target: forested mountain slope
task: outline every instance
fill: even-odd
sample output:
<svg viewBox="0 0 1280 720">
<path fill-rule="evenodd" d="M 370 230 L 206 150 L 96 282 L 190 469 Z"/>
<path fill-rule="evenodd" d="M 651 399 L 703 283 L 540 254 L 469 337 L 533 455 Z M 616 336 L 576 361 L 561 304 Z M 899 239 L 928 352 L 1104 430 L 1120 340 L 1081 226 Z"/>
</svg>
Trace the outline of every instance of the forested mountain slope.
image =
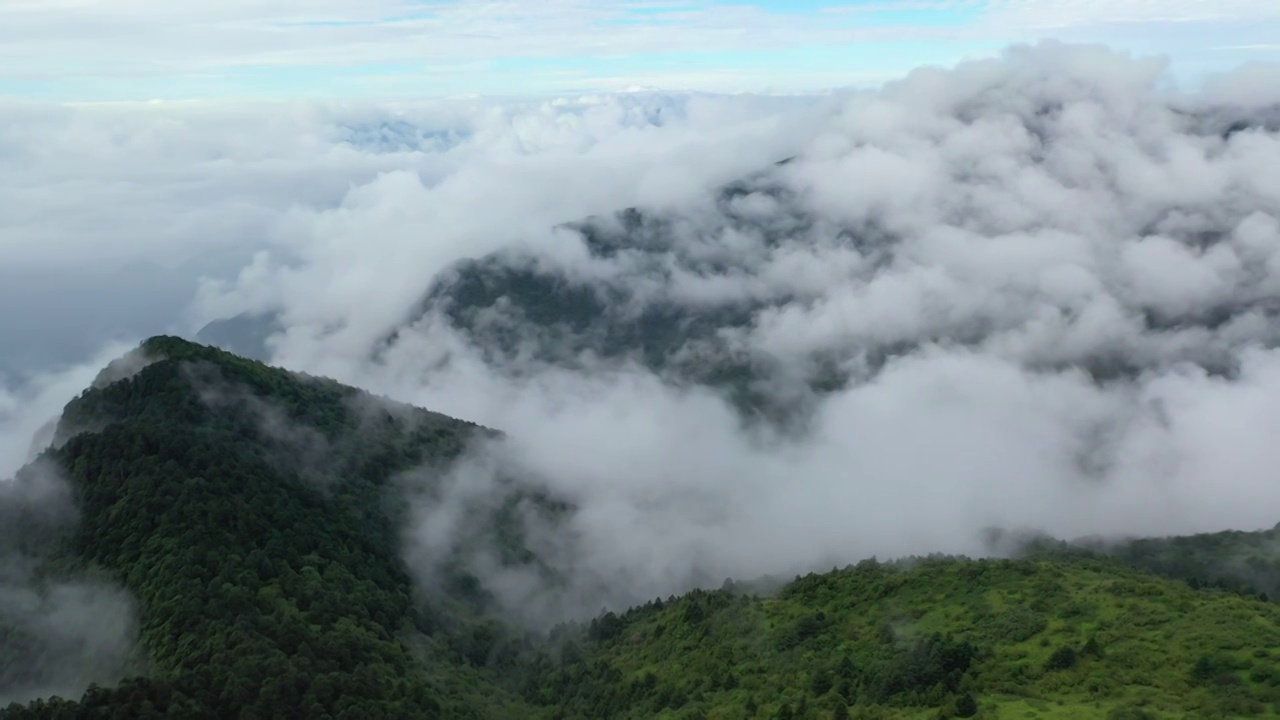
<svg viewBox="0 0 1280 720">
<path fill-rule="evenodd" d="M 1158 574 L 1185 580 L 1194 586 L 1217 587 L 1258 594 L 1273 601 L 1280 600 L 1280 525 L 1269 530 L 1253 532 L 1227 531 L 1179 537 L 1134 539 L 1123 542 L 1081 541 L 1076 544 Z"/>
<path fill-rule="evenodd" d="M 658 603 L 594 621 L 590 629 L 592 641 L 570 653 L 576 660 L 544 682 L 542 700 L 562 702 L 570 717 L 807 718 L 1219 718 L 1274 715 L 1280 711 L 1280 607 L 1245 596 L 1201 590 L 1100 561 L 1080 558 L 1050 561 L 932 558 L 892 564 L 867 561 L 843 570 L 797 578 L 773 598 L 747 597 L 728 588 Z"/>
<path fill-rule="evenodd" d="M 1132 543 L 1111 555 L 1048 543 L 1023 560 L 920 559 L 887 564 L 871 561 L 797 579 L 766 595 L 759 584 L 734 585 L 607 613 L 587 623 L 532 634 L 496 612 L 462 566 L 427 587 L 406 568 L 401 540 L 409 499 L 400 479 L 408 469 L 444 468 L 479 440 L 501 438 L 495 431 L 172 338 L 155 338 L 111 367 L 64 411 L 52 448 L 8 486 L 0 501 L 1 592 L 22 581 L 33 597 L 48 597 L 71 581 L 98 593 L 121 592 L 136 600 L 138 646 L 120 654 L 114 671 L 80 698 L 41 700 L 0 711 L 4 718 L 651 718 L 1201 718 L 1280 714 L 1280 607 L 1247 593 L 1204 587 L 1241 546 L 1252 547 L 1245 568 L 1275 562 L 1267 533 Z M 53 660 L 64 651 L 7 608 L 0 610 L 0 698 L 56 685 Z M 513 562 L 534 563 L 510 518 L 474 517 Z M 574 508 L 543 496 L 539 502 L 566 514 Z M 1168 573 L 1169 579 L 1126 565 L 1126 561 Z"/>
<path fill-rule="evenodd" d="M 428 642 L 415 655 L 404 640 L 421 623 L 397 546 L 397 507 L 387 485 L 396 472 L 431 460 L 444 462 L 459 453 L 478 426 L 426 412 L 377 403 L 352 389 L 322 380 L 302 378 L 221 352 L 168 338 L 156 338 L 140 349 L 150 363 L 128 378 L 109 383 L 110 375 L 67 407 L 58 429 L 62 445 L 45 456 L 66 473 L 80 517 L 53 559 L 65 565 L 102 567 L 141 601 L 141 645 L 150 659 L 150 680 L 131 680 L 112 690 L 95 689 L 82 701 L 86 708 L 108 708 L 112 717 L 141 717 L 170 712 L 183 717 L 494 717 L 506 700 L 499 690 L 467 674 Z M 45 707 L 34 716 L 61 717 Z"/>
</svg>

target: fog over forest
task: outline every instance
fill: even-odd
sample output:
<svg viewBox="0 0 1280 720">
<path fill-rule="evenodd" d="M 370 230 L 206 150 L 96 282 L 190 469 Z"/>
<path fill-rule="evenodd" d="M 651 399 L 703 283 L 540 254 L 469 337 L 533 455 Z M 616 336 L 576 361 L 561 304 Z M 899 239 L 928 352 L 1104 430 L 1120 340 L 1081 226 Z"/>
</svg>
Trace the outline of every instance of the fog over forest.
<svg viewBox="0 0 1280 720">
<path fill-rule="evenodd" d="M 1280 86 L 1256 69 L 1218 78 L 1194 94 L 1172 90 L 1163 63 L 1096 48 L 1044 43 L 946 69 L 922 68 L 877 90 L 798 96 L 626 93 L 534 102 L 458 100 L 378 105 L 307 103 L 71 107 L 3 100 L 0 159 L 18 170 L 0 189 L 0 277 L 59 277 L 64 285 L 0 283 L 4 305 L 28 309 L 1 317 L 0 477 L 32 459 L 33 439 L 108 361 L 145 336 L 167 330 L 193 336 L 213 320 L 238 351 L 502 430 L 508 440 L 479 450 L 453 470 L 444 499 L 420 508 L 406 548 L 423 573 L 452 538 L 450 517 L 506 476 L 534 481 L 577 506 L 566 528 L 545 528 L 535 548 L 573 580 L 567 604 L 627 603 L 704 584 L 881 557 L 936 552 L 983 554 L 986 527 L 1036 530 L 1057 536 L 1165 534 L 1270 527 L 1278 520 L 1280 443 Z M 473 557 L 488 587 L 516 603 L 540 597 L 535 581 Z"/>
</svg>

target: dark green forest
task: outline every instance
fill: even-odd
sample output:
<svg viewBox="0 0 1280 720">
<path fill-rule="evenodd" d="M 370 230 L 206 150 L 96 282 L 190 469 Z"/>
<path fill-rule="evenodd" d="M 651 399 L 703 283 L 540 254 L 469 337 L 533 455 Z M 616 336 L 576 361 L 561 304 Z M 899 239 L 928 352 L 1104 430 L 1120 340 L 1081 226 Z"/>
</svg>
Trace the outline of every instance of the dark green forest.
<svg viewBox="0 0 1280 720">
<path fill-rule="evenodd" d="M 1280 715 L 1280 606 L 1268 601 L 1280 588 L 1274 531 L 1102 544 L 1027 543 L 1019 559 L 915 558 L 886 563 L 870 561 L 796 578 L 773 593 L 733 583 L 603 614 L 587 622 L 535 631 L 507 622 L 463 564 L 452 565 L 430 587 L 414 582 L 403 559 L 402 534 L 412 498 L 402 479 L 412 469 L 421 494 L 463 454 L 502 438 L 493 430 L 174 338 L 159 336 L 119 361 L 65 408 L 51 448 L 12 481 L 13 492 L 0 497 L 0 587 L 19 576 L 37 596 L 72 582 L 122 586 L 137 603 L 137 644 L 121 662 L 119 681 L 92 685 L 76 697 L 44 697 L 0 711 L 2 718 L 779 718 L 1216 718 Z M 16 688 L 44 686 L 58 648 L 10 615 L 0 613 L 0 697 Z M 500 509 L 473 519 L 509 563 L 539 563 L 522 544 L 521 527 Z M 504 491 L 558 514 L 573 507 L 514 481 Z M 53 475 L 66 485 L 66 498 L 37 493 Z"/>
</svg>

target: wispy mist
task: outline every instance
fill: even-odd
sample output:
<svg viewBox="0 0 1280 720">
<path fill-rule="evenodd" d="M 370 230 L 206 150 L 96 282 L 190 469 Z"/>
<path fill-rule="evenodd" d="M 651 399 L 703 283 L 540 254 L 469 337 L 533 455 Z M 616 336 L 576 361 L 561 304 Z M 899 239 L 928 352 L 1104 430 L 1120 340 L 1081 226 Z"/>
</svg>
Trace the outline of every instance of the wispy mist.
<svg viewBox="0 0 1280 720">
<path fill-rule="evenodd" d="M 0 483 L 0 706 L 56 695 L 75 700 L 93 683 L 108 686 L 145 668 L 137 646 L 138 630 L 136 601 L 115 582 L 81 573 L 75 578 L 50 571 L 43 563 L 68 536 L 78 518 L 69 488 L 52 462 L 40 460 L 24 468 L 15 479 Z"/>
</svg>

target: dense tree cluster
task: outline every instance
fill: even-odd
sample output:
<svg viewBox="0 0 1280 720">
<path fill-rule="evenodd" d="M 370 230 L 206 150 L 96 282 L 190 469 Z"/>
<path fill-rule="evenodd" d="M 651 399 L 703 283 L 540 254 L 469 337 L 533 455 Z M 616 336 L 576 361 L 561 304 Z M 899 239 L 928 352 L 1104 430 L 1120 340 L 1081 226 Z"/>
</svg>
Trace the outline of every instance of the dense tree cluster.
<svg viewBox="0 0 1280 720">
<path fill-rule="evenodd" d="M 397 504 L 387 482 L 397 472 L 429 460 L 446 461 L 459 453 L 476 426 L 427 413 L 356 407 L 357 392 L 327 381 L 298 377 L 213 350 L 161 337 L 143 349 L 159 359 L 130 378 L 90 390 L 69 405 L 62 421 L 66 442 L 48 457 L 67 473 L 81 516 L 66 550 L 79 561 L 112 571 L 142 603 L 141 639 L 152 666 L 152 679 L 131 681 L 113 689 L 95 689 L 78 704 L 80 712 L 108 706 L 116 716 L 139 717 L 176 712 L 185 717 L 485 717 L 490 702 L 467 695 L 465 676 L 438 679 L 401 639 L 416 621 L 410 581 L 397 550 Z M 76 710 L 72 703 L 50 700 L 13 716 L 63 717 Z M 492 697 L 497 691 L 486 684 L 475 696 Z M 289 434 L 306 433 L 303 448 Z"/>
<path fill-rule="evenodd" d="M 476 578 L 461 564 L 447 565 L 435 589 L 413 583 L 398 547 L 408 501 L 396 478 L 408 468 L 444 467 L 488 429 L 376 399 L 326 380 L 302 377 L 180 340 L 157 337 L 142 349 L 154 361 L 129 376 L 103 380 L 69 405 L 45 462 L 67 477 L 74 513 L 0 496 L 0 541 L 46 562 L 36 573 L 53 578 L 104 575 L 122 584 L 141 603 L 140 640 L 145 657 L 131 677 L 111 687 L 92 686 L 80 699 L 52 697 L 0 711 L 3 718 L 575 718 L 799 719 L 985 717 L 1058 708 L 1074 717 L 1236 717 L 1280 712 L 1279 606 L 1244 595 L 1158 578 L 1097 552 L 1050 547 L 1019 561 L 931 557 L 883 563 L 874 560 L 773 585 L 732 583 L 619 610 L 536 637 L 503 621 Z M 1167 544 L 1130 545 L 1122 560 L 1194 579 L 1213 547 L 1255 547 L 1243 566 L 1266 568 L 1268 539 L 1200 539 L 1186 561 Z M 513 502 L 499 502 L 484 528 L 505 562 L 537 563 L 524 545 Z M 39 642 L 0 621 L 0 685 L 32 672 Z M 513 493 L 555 514 L 573 509 L 531 488 L 516 488 Z"/>
<path fill-rule="evenodd" d="M 562 718 L 864 718 L 991 717 L 1055 707 L 1075 718 L 1262 716 L 1280 711 L 1280 674 L 1272 671 L 1280 608 L 1231 593 L 1193 590 L 1181 584 L 1123 568 L 1112 560 L 1086 557 L 1017 561 L 930 557 L 885 564 L 869 561 L 831 572 L 797 577 L 773 596 L 755 597 L 728 589 L 654 601 L 622 613 L 603 615 L 565 643 L 560 666 L 525 691 L 532 704 L 553 707 Z"/>
</svg>

